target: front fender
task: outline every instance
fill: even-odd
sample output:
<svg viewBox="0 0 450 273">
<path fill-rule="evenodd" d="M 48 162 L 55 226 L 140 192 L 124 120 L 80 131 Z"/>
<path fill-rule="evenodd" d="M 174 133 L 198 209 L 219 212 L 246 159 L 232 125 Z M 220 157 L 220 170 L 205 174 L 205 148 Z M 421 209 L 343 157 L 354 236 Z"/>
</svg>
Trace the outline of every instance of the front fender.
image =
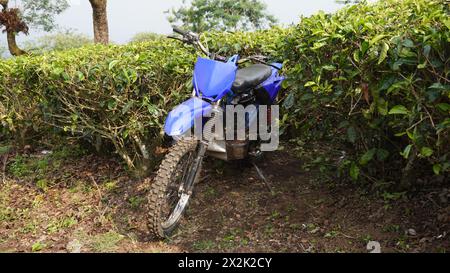
<svg viewBox="0 0 450 273">
<path fill-rule="evenodd" d="M 171 111 L 168 116 L 165 123 L 164 130 L 166 134 L 173 137 L 178 136 L 182 136 L 194 126 L 195 120 L 207 116 L 211 113 L 212 107 L 209 103 L 198 98 L 194 97 L 181 104 Z"/>
</svg>

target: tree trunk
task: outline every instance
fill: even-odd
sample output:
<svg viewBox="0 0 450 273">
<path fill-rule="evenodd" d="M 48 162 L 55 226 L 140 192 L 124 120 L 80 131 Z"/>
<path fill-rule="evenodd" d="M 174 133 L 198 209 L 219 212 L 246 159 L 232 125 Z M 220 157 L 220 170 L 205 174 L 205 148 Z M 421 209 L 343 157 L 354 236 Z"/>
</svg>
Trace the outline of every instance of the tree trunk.
<svg viewBox="0 0 450 273">
<path fill-rule="evenodd" d="M 27 54 L 27 52 L 19 48 L 16 41 L 16 33 L 8 30 L 7 33 L 7 38 L 8 48 L 11 54 L 11 55 L 16 56 Z M 0 7 L 1 5 L 3 9 L 1 10 L 6 11 L 8 7 L 8 0 L 0 0 Z"/>
<path fill-rule="evenodd" d="M 11 54 L 11 55 L 16 56 L 24 55 L 28 53 L 27 52 L 19 48 L 16 42 L 16 33 L 9 31 L 7 33 L 7 37 L 8 47 Z"/>
<path fill-rule="evenodd" d="M 108 44 L 109 42 L 109 33 L 107 13 L 107 0 L 89 0 L 91 4 L 93 11 L 94 38 L 95 43 Z"/>
</svg>

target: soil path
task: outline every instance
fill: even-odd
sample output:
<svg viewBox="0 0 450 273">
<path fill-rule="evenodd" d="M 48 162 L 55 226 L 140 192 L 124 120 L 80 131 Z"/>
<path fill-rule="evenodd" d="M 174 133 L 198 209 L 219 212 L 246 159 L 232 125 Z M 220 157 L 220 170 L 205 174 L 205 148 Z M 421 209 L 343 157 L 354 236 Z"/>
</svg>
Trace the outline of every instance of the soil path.
<svg viewBox="0 0 450 273">
<path fill-rule="evenodd" d="M 0 252 L 27 252 L 31 251 L 54 252 L 216 252 L 368 252 L 367 245 L 372 241 L 379 245 L 382 252 L 445 252 L 450 250 L 450 242 L 448 237 L 450 208 L 448 202 L 450 192 L 448 187 L 443 190 L 425 189 L 412 197 L 391 201 L 361 192 L 361 187 L 345 185 L 338 186 L 334 183 L 323 184 L 319 171 L 301 171 L 302 162 L 285 152 L 275 152 L 258 165 L 270 180 L 274 195 L 270 192 L 252 167 L 207 160 L 202 179 L 197 186 L 195 196 L 178 232 L 169 240 L 157 243 L 147 237 L 145 223 L 145 195 L 150 181 L 131 181 L 116 162 L 87 155 L 77 161 L 67 162 L 51 175 L 55 181 L 45 192 L 26 179 L 9 179 L 0 187 Z"/>
</svg>

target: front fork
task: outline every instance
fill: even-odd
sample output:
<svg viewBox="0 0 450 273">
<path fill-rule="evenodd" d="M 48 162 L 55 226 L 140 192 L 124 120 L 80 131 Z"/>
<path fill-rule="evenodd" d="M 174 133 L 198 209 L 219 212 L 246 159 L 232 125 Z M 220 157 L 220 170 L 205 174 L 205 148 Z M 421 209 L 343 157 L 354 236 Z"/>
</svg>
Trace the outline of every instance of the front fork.
<svg viewBox="0 0 450 273">
<path fill-rule="evenodd" d="M 197 155 L 195 159 L 194 158 L 194 163 L 191 170 L 188 174 L 187 180 L 188 182 L 187 184 L 183 186 L 182 193 L 186 193 L 190 195 L 191 195 L 193 190 L 194 184 L 199 174 L 199 171 L 203 162 L 206 153 L 207 147 L 202 141 L 199 141 L 199 150 Z"/>
</svg>

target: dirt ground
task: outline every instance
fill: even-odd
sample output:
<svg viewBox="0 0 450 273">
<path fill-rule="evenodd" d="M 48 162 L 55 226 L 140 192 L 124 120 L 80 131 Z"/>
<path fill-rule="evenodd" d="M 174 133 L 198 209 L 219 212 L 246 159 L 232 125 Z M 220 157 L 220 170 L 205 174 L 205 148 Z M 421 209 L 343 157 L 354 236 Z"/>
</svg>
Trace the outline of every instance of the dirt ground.
<svg viewBox="0 0 450 273">
<path fill-rule="evenodd" d="M 276 252 L 369 252 L 368 243 L 379 245 L 382 252 L 450 252 L 449 226 L 450 207 L 448 202 L 450 187 L 444 180 L 444 186 L 431 185 L 411 193 L 391 193 L 377 194 L 365 192 L 357 185 L 326 180 L 321 172 L 313 168 L 305 168 L 305 162 L 287 152 L 281 151 L 269 155 L 258 165 L 269 179 L 273 192 L 259 179 L 255 170 L 248 166 L 218 162 L 211 159 L 207 160 L 202 180 L 197 184 L 195 196 L 178 232 L 169 240 L 158 242 L 148 237 L 145 221 L 146 194 L 152 178 L 144 180 L 131 179 L 116 160 L 92 155 L 44 155 L 43 151 L 34 151 L 25 156 L 9 158 L 0 189 L 0 252 Z"/>
</svg>

